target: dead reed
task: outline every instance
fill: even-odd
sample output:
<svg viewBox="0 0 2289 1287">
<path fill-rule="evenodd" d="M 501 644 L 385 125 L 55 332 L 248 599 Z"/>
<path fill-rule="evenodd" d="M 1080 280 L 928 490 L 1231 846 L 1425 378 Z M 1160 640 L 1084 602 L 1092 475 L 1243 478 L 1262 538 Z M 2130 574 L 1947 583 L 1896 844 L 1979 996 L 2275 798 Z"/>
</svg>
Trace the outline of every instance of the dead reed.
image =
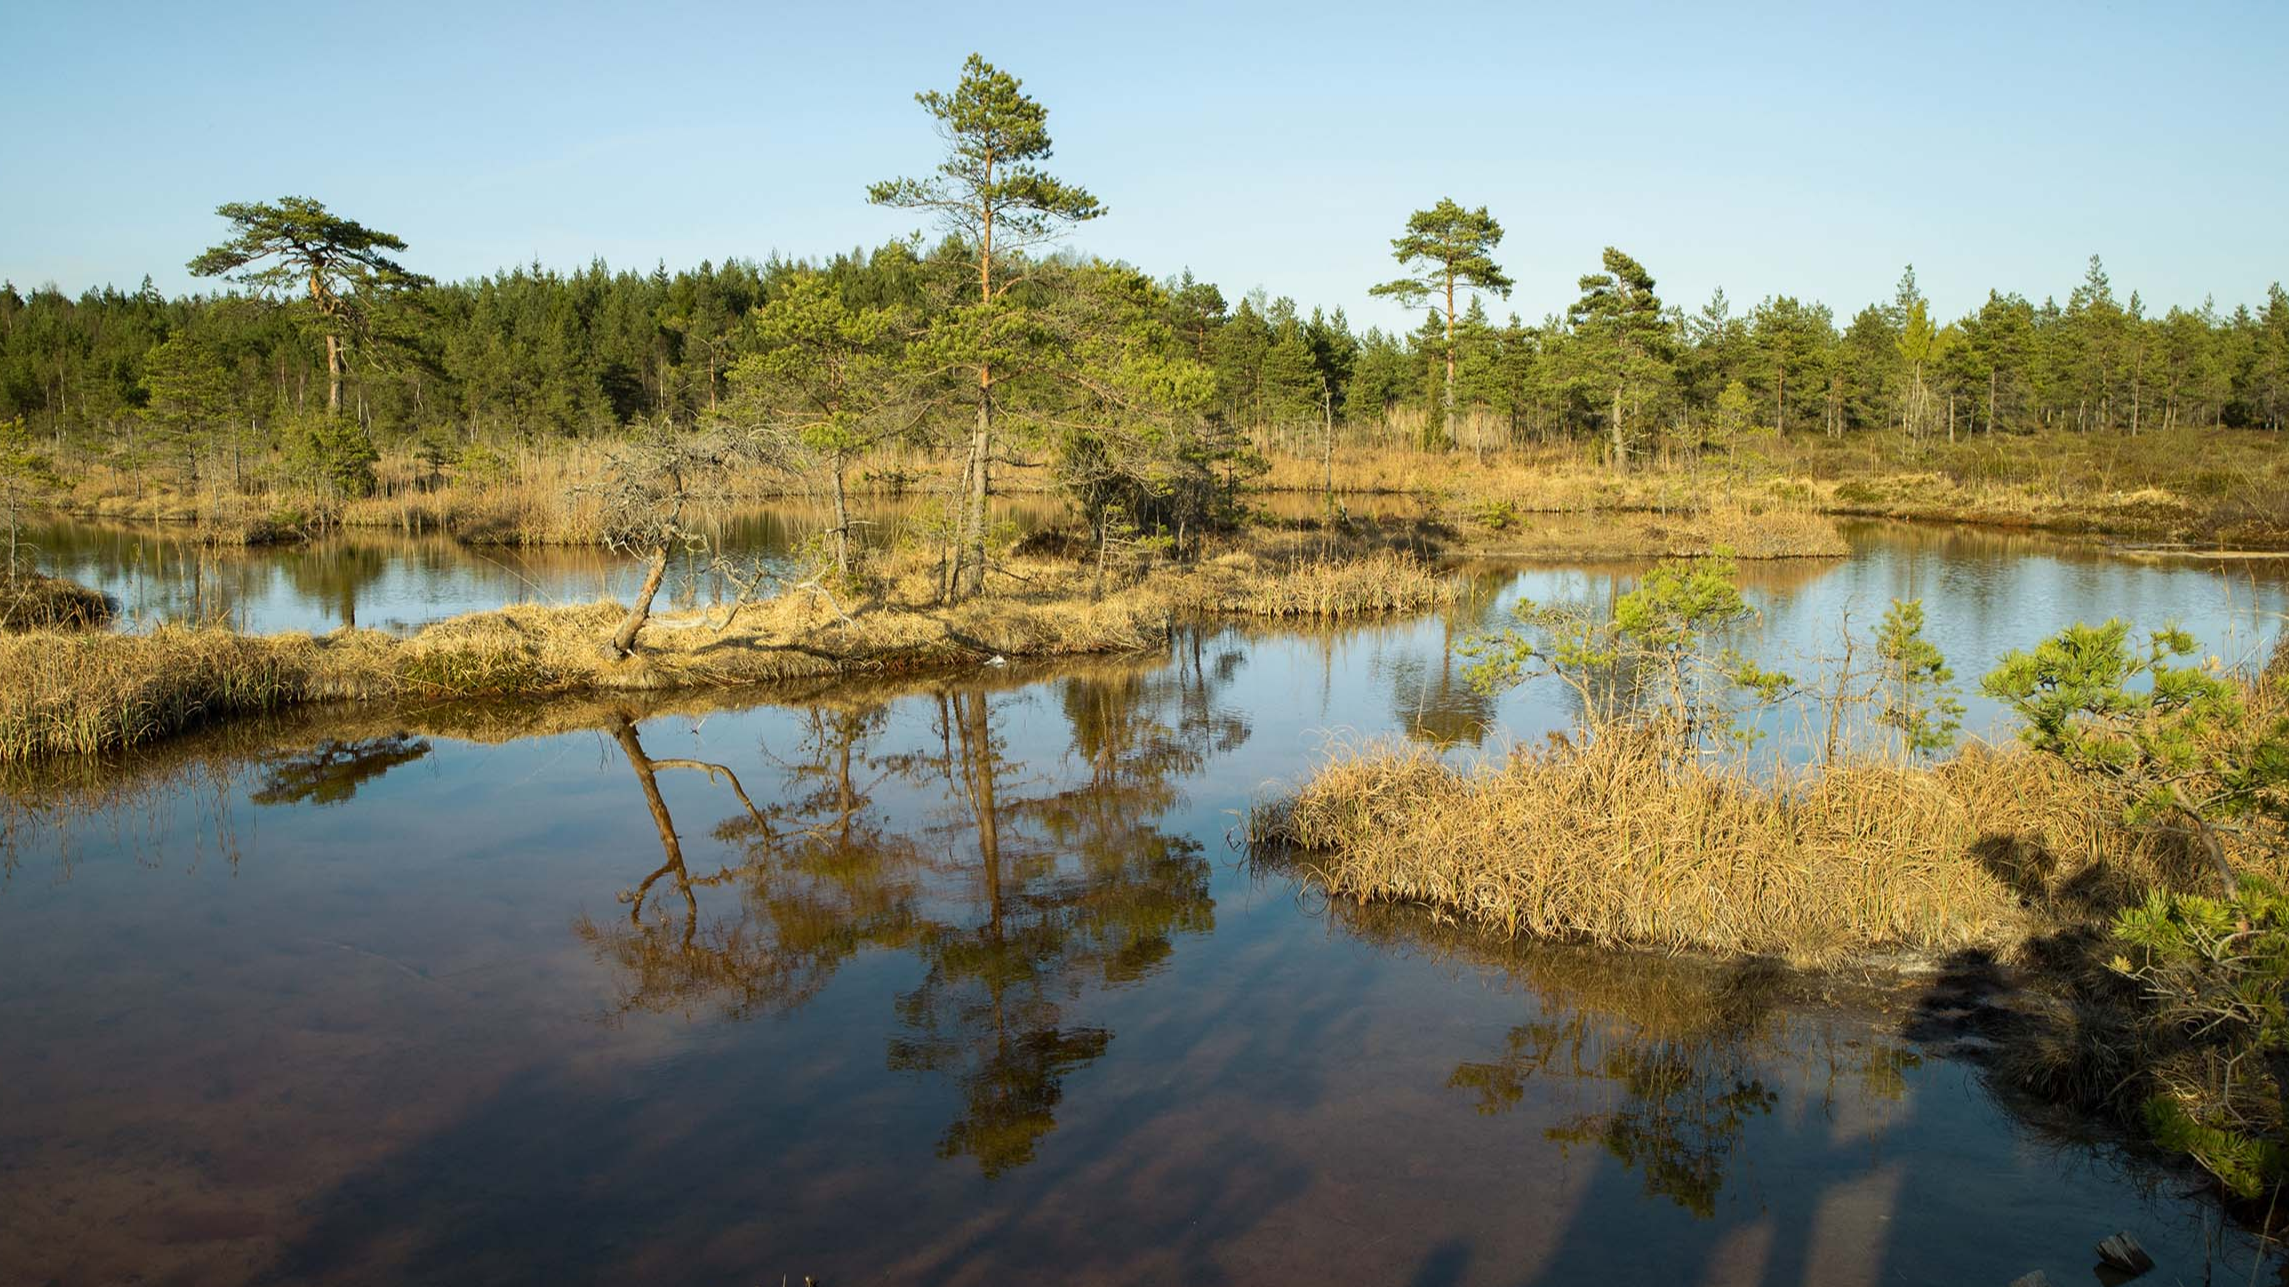
<svg viewBox="0 0 2289 1287">
<path fill-rule="evenodd" d="M 78 583 L 34 571 L 20 569 L 12 576 L 0 580 L 0 631 L 21 631 L 41 629 L 74 630 L 104 625 L 112 617 L 113 605 L 105 596 Z"/>
<path fill-rule="evenodd" d="M 1288 800 L 1258 809 L 1249 828 L 1254 842 L 1291 853 L 1333 895 L 1415 904 L 1497 934 L 1772 955 L 1813 963 L 1876 949 L 2010 948 L 2034 926 L 2027 895 L 2063 883 L 2181 884 L 2199 879 L 2198 867 L 2163 840 L 2104 824 L 2112 811 L 2090 785 L 2032 753 L 1975 745 L 1935 767 L 1863 760 L 1808 771 L 1708 762 L 1641 738 L 1616 736 L 1518 751 L 1504 762 L 1460 770 L 1419 749 L 1371 747 L 1339 753 Z"/>
<path fill-rule="evenodd" d="M 1191 610 L 1271 618 L 1304 618 L 1325 620 L 1425 610 L 1454 602 L 1463 591 L 1462 581 L 1418 557 L 1402 553 L 1375 553 L 1357 557 L 1312 555 L 1272 569 L 1248 555 L 1230 555 L 1169 583 L 1168 591 L 1175 602 Z"/>
<path fill-rule="evenodd" d="M 1670 514 L 1635 512 L 1504 517 L 1498 529 L 1465 521 L 1461 544 L 1474 555 L 1542 560 L 1606 560 L 1699 557 L 1723 551 L 1743 560 L 1845 557 L 1851 550 L 1831 519 L 1797 507 L 1732 504 Z"/>
<path fill-rule="evenodd" d="M 0 637 L 0 763 L 118 751 L 210 722 L 316 700 L 424 699 L 733 687 L 1014 660 L 1133 652 L 1161 645 L 1179 612 L 1207 610 L 1278 617 L 1329 617 L 1430 607 L 1453 598 L 1458 584 L 1417 560 L 1382 554 L 1364 560 L 1261 567 L 1245 560 L 1167 569 L 1098 597 L 1089 573 L 1072 563 L 1012 561 L 1001 567 L 1012 587 L 991 597 L 939 607 L 922 567 L 894 568 L 886 588 L 870 601 L 842 604 L 820 590 L 800 588 L 731 612 L 653 618 L 632 657 L 614 658 L 602 644 L 625 609 L 613 602 L 567 607 L 522 605 L 440 621 L 407 638 L 352 628 L 325 635 L 248 636 L 222 629 L 165 628 L 145 634 L 30 632 Z"/>
</svg>

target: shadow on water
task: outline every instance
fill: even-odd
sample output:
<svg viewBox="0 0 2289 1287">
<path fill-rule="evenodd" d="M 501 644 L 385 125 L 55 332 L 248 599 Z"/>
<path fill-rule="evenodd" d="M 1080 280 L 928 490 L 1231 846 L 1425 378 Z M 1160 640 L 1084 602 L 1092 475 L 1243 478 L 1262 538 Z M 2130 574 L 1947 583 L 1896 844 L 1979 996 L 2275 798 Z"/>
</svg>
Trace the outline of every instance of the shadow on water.
<svg viewBox="0 0 2289 1287">
<path fill-rule="evenodd" d="M 1336 902 L 1325 913 L 1341 932 L 1396 954 L 1421 955 L 1518 989 L 1531 1015 L 1454 1063 L 1445 1085 L 1454 1098 L 1512 1141 L 1517 1126 L 1587 1174 L 1556 1202 L 1566 1213 L 1527 1267 L 1489 1265 L 1480 1246 L 1464 1238 L 1433 1245 L 1408 1282 L 1550 1284 L 1615 1281 L 1711 1282 L 1776 1287 L 1837 1282 L 2003 1282 L 2040 1267 L 2056 1282 L 2118 1282 L 2084 1253 L 2113 1227 L 2058 1228 L 2043 1194 L 2009 1193 L 1966 1131 L 2003 1132 L 2038 1159 L 2028 1180 L 2067 1188 L 2095 1179 L 2148 1195 L 2136 1228 L 2182 1281 L 2289 1281 L 2289 1265 L 2264 1255 L 2205 1204 L 2177 1212 L 2200 1227 L 2158 1224 L 2185 1174 L 2114 1135 L 2016 1096 L 1990 1097 L 1977 1068 L 1985 1047 L 1964 1042 L 2001 983 L 1999 967 L 1982 952 L 1952 957 L 1927 983 L 1798 974 L 1770 961 L 1661 956 L 1551 943 L 1497 943 L 1414 909 Z M 1931 1088 L 1933 1078 L 1958 1077 L 1980 1107 L 2029 1113 L 1976 1124 Z M 2037 1237 L 1995 1223 L 2009 1210 L 2049 1226 Z"/>
<path fill-rule="evenodd" d="M 797 739 L 768 756 L 772 789 L 754 794 L 728 764 L 651 754 L 631 710 L 611 712 L 606 727 L 650 816 L 661 860 L 622 894 L 623 916 L 577 919 L 573 933 L 608 968 L 616 990 L 607 1021 L 656 1012 L 729 1023 L 791 1014 L 812 1003 L 840 971 L 869 954 L 895 953 L 917 977 L 891 994 L 882 1058 L 886 1073 L 939 1080 L 953 1093 L 954 1113 L 935 1134 L 937 1156 L 968 1161 L 982 1180 L 1000 1181 L 1039 1161 L 1073 1075 L 1107 1055 L 1116 1033 L 1089 1012 L 1092 996 L 1145 981 L 1170 962 L 1179 940 L 1214 930 L 1209 868 L 1197 839 L 1159 829 L 1155 820 L 1182 802 L 1177 780 L 1248 740 L 1248 723 L 1215 701 L 1237 659 L 1182 650 L 1171 666 L 1071 677 L 1048 686 L 1068 735 L 1057 772 L 1015 757 L 1004 730 L 1006 703 L 1027 699 L 953 684 L 925 691 L 930 739 L 888 750 L 884 707 L 862 699 L 802 711 Z M 556 1069 L 534 1068 L 500 1096 L 328 1195 L 277 1271 L 277 1281 L 351 1272 L 380 1256 L 416 1276 L 459 1274 L 511 1246 L 518 1274 L 580 1277 L 636 1248 L 688 1238 L 700 1249 L 722 1234 L 670 1195 L 693 1175 L 732 1177 L 706 1200 L 717 1217 L 745 1186 L 789 1184 L 850 1167 L 856 1144 L 808 1136 L 758 1109 L 769 1156 L 738 1155 L 742 1128 L 679 1137 Z M 1202 1158 L 1184 1184 L 1196 1196 L 1159 1231 L 1170 1246 L 1205 1249 L 1247 1209 L 1246 1196 Z M 709 830 L 721 858 L 694 865 L 661 781 L 679 770 L 707 778 L 730 813 Z M 900 785 L 938 801 L 924 818 L 895 815 L 877 797 Z M 697 1073 L 672 1064 L 656 1069 L 646 1099 Z M 848 1251 L 868 1244 L 864 1225 L 847 1225 L 829 1243 Z M 1088 1169 L 1107 1141 L 1098 1150 L 1061 1150 L 1064 1170 Z M 613 1176 L 609 1194 L 594 1191 L 596 1175 Z M 994 1241 L 974 1228 L 962 1240 Z"/>
<path fill-rule="evenodd" d="M 10 845 L 68 831 L 108 864 L 13 871 L 0 911 L 39 948 L 14 959 L 0 1014 L 28 1039 L 1 1052 L 0 1139 L 0 1206 L 76 1249 L 35 1266 L 115 1267 L 183 1282 L 452 1281 L 1079 1281 L 1499 1283 L 2004 1281 L 2039 1265 L 2063 1285 L 2097 1236 L 2133 1225 L 2176 1273 L 2200 1259 L 2199 1204 L 2153 1196 L 2115 1154 L 2028 1129 L 1985 1096 L 1943 1021 L 1976 977 L 1913 988 L 1795 975 L 1768 965 L 1485 942 L 1410 911 L 1319 903 L 1286 874 L 1214 863 L 1209 852 L 1258 773 L 1291 771 L 1299 741 L 1328 717 L 1258 693 L 1353 690 L 1360 705 L 1452 713 L 1394 722 L 1420 738 L 1469 742 L 1485 717 L 1428 662 L 1410 673 L 1311 635 L 1187 634 L 1167 655 L 909 683 L 548 703 L 315 713 L 218 729 L 103 768 L 6 777 Z M 199 825 L 151 823 L 153 838 L 235 834 L 234 808 L 253 805 L 292 860 L 189 873 L 155 841 L 104 842 L 101 831 L 188 802 Z M 1259 673 L 1284 651 L 1304 655 L 1285 689 Z M 39 1248 L 0 1228 L 0 1252 Z M 212 1243 L 243 1259 L 195 1260 Z"/>
</svg>

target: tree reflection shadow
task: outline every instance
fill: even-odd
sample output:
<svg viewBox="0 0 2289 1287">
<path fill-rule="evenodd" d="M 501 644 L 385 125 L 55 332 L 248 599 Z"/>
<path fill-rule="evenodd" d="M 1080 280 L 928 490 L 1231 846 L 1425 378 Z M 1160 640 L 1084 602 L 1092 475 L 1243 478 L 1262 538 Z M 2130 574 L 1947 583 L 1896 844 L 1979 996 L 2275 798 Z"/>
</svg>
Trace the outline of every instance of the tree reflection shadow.
<svg viewBox="0 0 2289 1287">
<path fill-rule="evenodd" d="M 1542 1135 L 1564 1151 L 1592 1145 L 1640 1176 L 1645 1196 L 1664 1198 L 1700 1219 L 1714 1218 L 1731 1163 L 1754 1122 L 1773 1115 L 1783 1101 L 1773 1069 L 1784 1063 L 1822 1088 L 1824 1111 L 1846 1086 L 1854 1103 L 1898 1103 L 1905 1093 L 1905 1073 L 1922 1062 L 1912 1047 L 1873 1032 L 1850 1036 L 1805 1011 L 1804 980 L 1773 962 L 1685 960 L 1552 944 L 1498 944 L 1399 910 L 1337 902 L 1330 909 L 1347 930 L 1373 941 L 1426 948 L 1508 974 L 1531 990 L 1536 1014 L 1507 1031 L 1499 1051 L 1458 1062 L 1446 1083 L 1484 1115 L 1499 1116 L 1527 1104 L 1556 1106 L 1561 1115 Z"/>
<path fill-rule="evenodd" d="M 343 803 L 353 798 L 360 787 L 399 766 L 424 758 L 432 751 L 429 740 L 401 731 L 380 736 L 347 740 L 328 739 L 306 749 L 268 757 L 261 762 L 263 779 L 248 797 L 256 805 L 271 806 L 307 803 L 323 806 Z"/>
<path fill-rule="evenodd" d="M 937 1142 L 941 1157 L 969 1156 L 989 1178 L 1032 1161 L 1039 1141 L 1055 1129 L 1067 1077 L 1107 1053 L 1112 1030 L 1080 1016 L 1093 990 L 1137 982 L 1170 960 L 1176 937 L 1214 928 L 1208 865 L 1196 840 L 1160 828 L 1162 816 L 1182 803 L 1176 780 L 1247 740 L 1249 725 L 1213 701 L 1234 659 L 1202 657 L 1196 646 L 1159 671 L 1072 675 L 1052 687 L 1065 727 L 1063 756 L 1040 766 L 1012 754 L 1006 708 L 1033 703 L 977 684 L 941 687 L 925 698 L 928 736 L 895 746 L 893 712 L 881 705 L 819 705 L 805 712 L 801 737 L 774 756 L 760 805 L 725 764 L 651 757 L 631 716 L 617 718 L 610 733 L 636 776 L 661 845 L 663 862 L 623 895 L 626 919 L 579 919 L 574 930 L 619 981 L 614 1015 L 646 1010 L 736 1020 L 801 1007 L 862 951 L 899 951 L 920 967 L 920 980 L 897 996 L 886 1046 L 888 1070 L 948 1077 L 962 1105 Z M 668 768 L 699 770 L 734 793 L 742 809 L 713 829 L 726 857 L 712 870 L 693 871 L 658 778 Z M 711 890 L 730 896 L 719 912 L 702 907 Z"/>
</svg>

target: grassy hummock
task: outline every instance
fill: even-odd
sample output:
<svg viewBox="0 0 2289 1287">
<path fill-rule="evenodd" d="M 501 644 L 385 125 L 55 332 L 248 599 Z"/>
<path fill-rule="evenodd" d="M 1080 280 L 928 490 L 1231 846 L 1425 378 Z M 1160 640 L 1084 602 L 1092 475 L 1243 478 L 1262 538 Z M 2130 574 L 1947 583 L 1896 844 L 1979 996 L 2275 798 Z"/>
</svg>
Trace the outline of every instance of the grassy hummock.
<svg viewBox="0 0 2289 1287">
<path fill-rule="evenodd" d="M 1015 588 L 945 607 L 934 603 L 927 577 L 910 567 L 867 600 L 841 604 L 824 593 L 799 588 L 739 611 L 653 617 L 631 657 L 614 656 L 604 644 L 626 608 L 611 602 L 566 607 L 523 605 L 441 621 L 407 638 L 371 630 L 253 636 L 222 629 L 168 627 L 141 634 L 34 632 L 0 638 L 0 763 L 118 751 L 218 720 L 322 700 L 424 699 L 733 687 L 1017 660 L 1131 652 L 1160 646 L 1180 613 L 1201 611 L 1260 616 L 1329 618 L 1435 607 L 1458 598 L 1461 584 L 1409 555 L 1379 551 L 1340 565 L 1236 554 L 1194 567 L 1164 568 L 1140 582 L 1096 595 L 1091 571 L 1072 562 L 1011 560 L 998 566 Z"/>
<path fill-rule="evenodd" d="M 0 581 L 0 631 L 57 630 L 85 629 L 105 624 L 112 617 L 113 605 L 104 595 L 74 582 L 34 571 L 20 570 Z"/>
<path fill-rule="evenodd" d="M 1648 739 L 1618 735 L 1518 751 L 1504 761 L 1458 768 L 1421 749 L 1376 745 L 1337 754 L 1292 796 L 1257 809 L 1249 832 L 1262 851 L 1294 862 L 1334 896 L 1414 905 L 1498 935 L 1773 956 L 1809 964 L 1898 950 L 1935 955 L 1973 948 L 2006 954 L 2057 924 L 2047 891 L 2073 889 L 2075 906 L 2119 905 L 2154 887 L 2189 887 L 2206 877 L 2195 855 L 2167 835 L 2093 823 L 2109 813 L 2096 788 L 2044 756 L 1976 744 L 1934 766 L 1871 758 L 1797 770 L 1766 770 L 1678 755 Z"/>
</svg>

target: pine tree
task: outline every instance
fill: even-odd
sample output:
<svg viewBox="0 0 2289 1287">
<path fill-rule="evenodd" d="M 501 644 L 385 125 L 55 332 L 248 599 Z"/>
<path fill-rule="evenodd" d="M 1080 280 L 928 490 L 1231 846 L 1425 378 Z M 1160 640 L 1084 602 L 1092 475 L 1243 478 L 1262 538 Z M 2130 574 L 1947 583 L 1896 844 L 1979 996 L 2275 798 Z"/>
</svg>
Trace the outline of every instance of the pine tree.
<svg viewBox="0 0 2289 1287">
<path fill-rule="evenodd" d="M 1005 297 L 1021 275 L 996 276 L 996 263 L 1060 237 L 1070 225 L 1103 216 L 1107 209 L 1089 192 L 1052 177 L 1039 167 L 1053 153 L 1044 106 L 1022 92 L 1020 81 L 972 53 L 965 62 L 959 82 L 951 92 L 927 91 L 915 96 L 947 143 L 947 155 L 930 178 L 897 178 L 870 186 L 867 196 L 873 204 L 930 211 L 973 257 L 978 288 L 976 307 L 950 319 L 938 336 L 940 349 L 974 375 L 976 387 L 975 427 L 969 452 L 966 528 L 966 565 L 955 583 L 972 595 L 983 592 L 986 557 L 987 508 L 993 452 L 996 383 L 1014 358 L 1024 319 Z"/>
<path fill-rule="evenodd" d="M 1504 230 L 1483 205 L 1474 211 L 1464 209 L 1450 198 L 1442 198 L 1436 206 L 1410 215 L 1405 235 L 1391 241 L 1395 260 L 1414 274 L 1370 288 L 1370 295 L 1395 298 L 1410 308 L 1436 298 L 1445 322 L 1443 346 L 1445 369 L 1443 404 L 1445 444 L 1453 445 L 1457 356 L 1455 346 L 1458 311 L 1457 296 L 1488 292 L 1507 298 L 1514 284 L 1490 258 L 1502 239 Z"/>
<path fill-rule="evenodd" d="M 413 273 L 382 252 L 406 250 L 403 239 L 332 214 L 320 203 L 307 197 L 287 196 L 274 203 L 225 203 L 215 212 L 235 225 L 236 236 L 191 260 L 186 267 L 197 276 L 225 276 L 265 291 L 304 290 L 324 334 L 328 382 L 328 415 L 339 415 L 345 343 L 358 337 L 368 327 L 375 294 L 429 285 L 428 279 Z"/>
<path fill-rule="evenodd" d="M 1634 259 L 1610 245 L 1603 253 L 1604 272 L 1580 277 L 1581 298 L 1569 309 L 1569 319 L 1585 348 L 1582 353 L 1588 377 L 1610 393 L 1609 438 L 1612 462 L 1618 471 L 1628 469 L 1631 436 L 1627 428 L 1629 411 L 1671 378 L 1673 349 L 1670 330 L 1651 275 Z"/>
</svg>

